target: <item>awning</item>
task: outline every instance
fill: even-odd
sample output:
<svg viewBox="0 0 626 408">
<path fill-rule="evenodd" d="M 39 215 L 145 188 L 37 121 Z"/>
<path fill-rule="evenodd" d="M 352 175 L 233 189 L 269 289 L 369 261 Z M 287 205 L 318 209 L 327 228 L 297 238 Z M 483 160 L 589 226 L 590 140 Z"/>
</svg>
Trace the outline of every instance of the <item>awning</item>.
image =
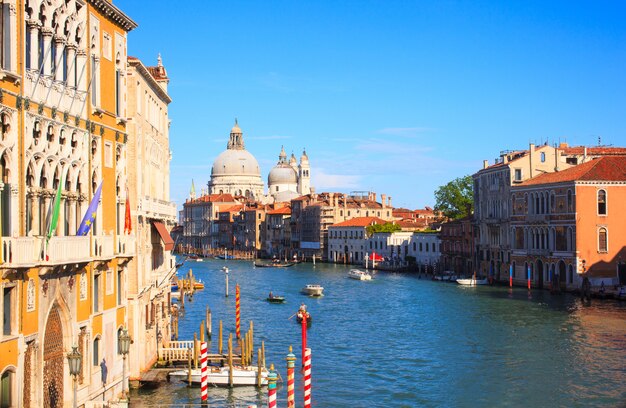
<svg viewBox="0 0 626 408">
<path fill-rule="evenodd" d="M 162 222 L 156 221 L 152 221 L 153 226 L 154 225 L 158 232 L 164 244 L 164 248 L 167 252 L 168 251 L 172 250 L 174 247 L 174 242 L 170 235 L 165 226 Z"/>
</svg>

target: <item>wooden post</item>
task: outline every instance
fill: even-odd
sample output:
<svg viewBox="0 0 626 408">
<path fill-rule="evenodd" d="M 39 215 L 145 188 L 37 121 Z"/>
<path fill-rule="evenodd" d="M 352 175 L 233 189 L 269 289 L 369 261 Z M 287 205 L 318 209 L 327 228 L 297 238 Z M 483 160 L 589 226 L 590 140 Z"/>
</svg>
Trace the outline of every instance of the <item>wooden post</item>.
<svg viewBox="0 0 626 408">
<path fill-rule="evenodd" d="M 229 334 L 228 347 L 228 356 L 229 376 L 229 385 L 232 389 L 233 385 L 233 363 L 232 342 L 232 333 Z"/>
<path fill-rule="evenodd" d="M 248 331 L 247 336 L 247 360 L 250 364 L 252 363 L 253 351 L 254 348 L 253 347 L 252 332 Z"/>
<path fill-rule="evenodd" d="M 198 346 L 197 333 L 194 333 L 194 352 L 193 350 L 194 356 L 194 366 L 197 370 L 198 366 Z"/>
<path fill-rule="evenodd" d="M 206 318 L 206 324 L 207 328 L 208 338 L 210 340 L 212 336 L 212 314 L 210 309 L 207 305 Z"/>
<path fill-rule="evenodd" d="M 181 309 L 184 309 L 185 307 L 185 292 L 184 287 L 183 285 L 180 289 L 180 295 L 181 305 Z"/>
<path fill-rule="evenodd" d="M 258 365 L 257 378 L 257 385 L 259 388 L 262 384 L 262 366 L 261 353 L 261 349 L 258 349 L 257 360 Z"/>
<path fill-rule="evenodd" d="M 262 341 L 262 348 L 261 346 L 262 354 L 262 362 L 264 368 L 266 365 L 265 354 L 265 350 L 264 341 Z"/>
<path fill-rule="evenodd" d="M 188 387 L 191 387 L 192 385 L 192 380 L 191 382 L 192 374 L 192 349 L 188 347 Z"/>
<path fill-rule="evenodd" d="M 244 366 L 246 365 L 246 340 L 245 335 L 240 341 L 240 349 L 241 353 L 240 355 L 241 365 Z"/>
<path fill-rule="evenodd" d="M 218 348 L 218 354 L 222 355 L 223 353 L 223 324 L 221 319 L 219 322 L 219 329 Z"/>
<path fill-rule="evenodd" d="M 203 320 L 200 325 L 200 341 L 202 344 L 205 340 L 205 331 L 204 329 L 205 325 L 205 321 Z"/>
</svg>

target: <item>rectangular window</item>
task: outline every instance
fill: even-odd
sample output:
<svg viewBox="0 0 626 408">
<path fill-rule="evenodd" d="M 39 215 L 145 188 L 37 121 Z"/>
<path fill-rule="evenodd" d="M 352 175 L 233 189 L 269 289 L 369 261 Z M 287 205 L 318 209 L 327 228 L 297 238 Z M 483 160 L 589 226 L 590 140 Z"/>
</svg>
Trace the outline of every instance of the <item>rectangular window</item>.
<svg viewBox="0 0 626 408">
<path fill-rule="evenodd" d="M 99 302 L 100 284 L 101 276 L 99 273 L 98 275 L 94 275 L 93 284 L 93 312 L 95 313 L 99 312 Z"/>
<path fill-rule="evenodd" d="M 522 169 L 515 169 L 514 174 L 514 181 L 522 181 Z"/>
<path fill-rule="evenodd" d="M 599 246 L 598 244 L 599 252 L 608 252 L 608 236 L 607 229 L 603 227 L 599 229 L 598 236 Z"/>
<path fill-rule="evenodd" d="M 12 334 L 12 320 L 13 315 L 12 300 L 14 287 L 5 287 L 3 290 L 3 335 L 8 336 Z"/>
<path fill-rule="evenodd" d="M 123 284 L 123 276 L 122 271 L 118 271 L 117 276 L 117 303 L 118 305 L 122 305 L 122 295 L 123 287 L 122 282 Z M 169 292 L 168 295 L 169 297 Z"/>
<path fill-rule="evenodd" d="M 113 271 L 110 269 L 106 271 L 106 294 L 109 295 L 113 293 L 114 284 L 113 279 Z"/>
<path fill-rule="evenodd" d="M 115 77 L 115 91 L 116 105 L 115 103 L 116 109 L 116 116 L 121 118 L 123 114 L 122 109 L 122 97 L 123 99 L 122 90 L 122 83 L 121 72 L 120 70 L 116 70 Z"/>
<path fill-rule="evenodd" d="M 95 338 L 93 344 L 93 364 L 94 366 L 98 366 L 100 362 L 99 356 L 100 340 L 99 338 Z"/>
</svg>

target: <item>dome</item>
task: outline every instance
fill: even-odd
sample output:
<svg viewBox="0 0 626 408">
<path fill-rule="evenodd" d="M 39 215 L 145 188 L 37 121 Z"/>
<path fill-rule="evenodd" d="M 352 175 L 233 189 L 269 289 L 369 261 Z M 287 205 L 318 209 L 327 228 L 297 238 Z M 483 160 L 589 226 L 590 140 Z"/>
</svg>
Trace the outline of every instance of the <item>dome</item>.
<svg viewBox="0 0 626 408">
<path fill-rule="evenodd" d="M 289 202 L 294 199 L 299 197 L 301 195 L 293 191 L 286 190 L 286 191 L 279 192 L 278 194 L 274 195 L 274 201 L 277 202 Z"/>
<path fill-rule="evenodd" d="M 257 161 L 251 153 L 246 150 L 234 150 L 230 149 L 221 153 L 214 161 L 211 173 L 212 176 L 240 175 L 260 177 L 260 169 Z"/>
<path fill-rule="evenodd" d="M 295 171 L 291 166 L 284 164 L 279 164 L 274 167 L 269 173 L 268 178 L 268 185 L 285 184 L 296 184 L 298 180 L 297 179 L 297 175 Z"/>
</svg>

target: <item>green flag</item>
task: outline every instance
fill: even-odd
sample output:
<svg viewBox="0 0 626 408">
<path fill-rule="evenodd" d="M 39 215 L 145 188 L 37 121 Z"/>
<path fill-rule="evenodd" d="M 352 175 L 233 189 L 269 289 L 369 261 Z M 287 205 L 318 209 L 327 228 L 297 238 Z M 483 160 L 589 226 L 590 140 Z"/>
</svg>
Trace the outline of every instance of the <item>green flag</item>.
<svg viewBox="0 0 626 408">
<path fill-rule="evenodd" d="M 60 209 L 61 195 L 62 188 L 63 184 L 63 178 L 61 177 L 55 197 L 52 206 L 52 212 L 51 217 L 49 223 L 49 227 L 46 240 L 49 240 L 57 228 Z"/>
</svg>

